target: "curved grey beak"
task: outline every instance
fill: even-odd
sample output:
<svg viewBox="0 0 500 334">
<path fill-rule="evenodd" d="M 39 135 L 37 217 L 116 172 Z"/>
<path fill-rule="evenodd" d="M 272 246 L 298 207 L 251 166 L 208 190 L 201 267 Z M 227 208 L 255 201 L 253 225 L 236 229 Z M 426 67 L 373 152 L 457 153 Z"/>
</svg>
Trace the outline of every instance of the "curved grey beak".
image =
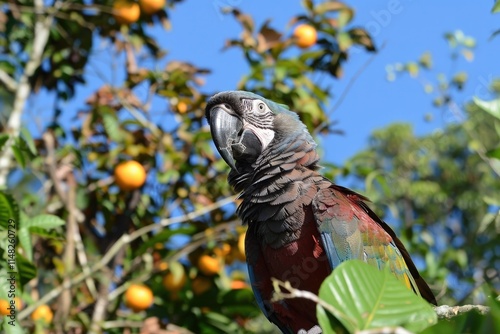
<svg viewBox="0 0 500 334">
<path fill-rule="evenodd" d="M 237 117 L 227 112 L 226 110 L 219 106 L 214 106 L 210 111 L 210 119 L 209 121 L 213 140 L 218 151 L 227 164 L 233 169 L 237 170 L 233 156 L 232 145 L 237 142 L 238 135 L 243 126 L 242 121 Z"/>
</svg>

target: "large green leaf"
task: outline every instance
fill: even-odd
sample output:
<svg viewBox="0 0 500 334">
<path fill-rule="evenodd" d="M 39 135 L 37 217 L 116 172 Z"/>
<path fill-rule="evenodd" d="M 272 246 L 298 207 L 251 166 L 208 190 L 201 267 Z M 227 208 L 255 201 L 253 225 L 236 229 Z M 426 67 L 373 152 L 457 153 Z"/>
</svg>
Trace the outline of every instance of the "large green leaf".
<svg viewBox="0 0 500 334">
<path fill-rule="evenodd" d="M 7 229 L 9 225 L 9 221 L 11 218 L 14 222 L 14 225 L 17 226 L 19 219 L 19 211 L 18 206 L 15 200 L 12 195 L 5 193 L 0 191 L 0 228 Z M 17 227 L 14 228 L 17 229 Z"/>
<path fill-rule="evenodd" d="M 51 229 L 65 224 L 65 221 L 58 217 L 54 215 L 46 214 L 40 214 L 28 220 L 24 225 L 25 228 L 37 227 L 45 229 Z"/>
<path fill-rule="evenodd" d="M 359 260 L 351 260 L 340 264 L 322 284 L 319 293 L 320 299 L 328 303 L 335 309 L 334 315 L 350 332 L 383 327 L 395 327 L 400 326 L 416 333 L 437 322 L 437 317 L 431 305 L 404 286 L 388 269 L 381 271 Z M 318 312 L 318 317 L 321 327 L 329 327 L 329 320 L 325 316 L 325 312 Z"/>
</svg>

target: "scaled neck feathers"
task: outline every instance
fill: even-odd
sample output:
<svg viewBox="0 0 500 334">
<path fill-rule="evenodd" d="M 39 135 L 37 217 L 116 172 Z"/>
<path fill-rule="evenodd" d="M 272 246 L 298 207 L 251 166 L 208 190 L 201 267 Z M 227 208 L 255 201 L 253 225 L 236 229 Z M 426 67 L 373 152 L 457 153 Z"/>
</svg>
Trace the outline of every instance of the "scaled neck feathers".
<svg viewBox="0 0 500 334">
<path fill-rule="evenodd" d="M 229 176 L 229 182 L 236 190 L 241 192 L 242 203 L 238 209 L 238 213 L 244 224 L 259 224 L 258 231 L 266 243 L 277 248 L 297 239 L 300 235 L 300 229 L 304 221 L 304 206 L 310 204 L 318 189 L 326 187 L 331 184 L 318 173 L 319 166 L 317 164 L 319 157 L 316 151 L 316 144 L 304 126 L 300 121 L 291 122 L 301 126 L 292 132 L 293 124 L 279 124 L 280 118 L 276 116 L 275 123 L 276 134 L 274 139 L 253 164 L 244 166 L 237 164 L 238 172 L 232 170 Z"/>
</svg>

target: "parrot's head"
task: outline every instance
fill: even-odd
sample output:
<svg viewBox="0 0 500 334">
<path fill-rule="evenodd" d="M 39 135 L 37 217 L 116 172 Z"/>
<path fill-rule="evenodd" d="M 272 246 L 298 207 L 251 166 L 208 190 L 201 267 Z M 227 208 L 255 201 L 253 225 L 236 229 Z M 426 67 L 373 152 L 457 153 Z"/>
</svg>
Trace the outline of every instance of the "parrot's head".
<svg viewBox="0 0 500 334">
<path fill-rule="evenodd" d="M 251 164 L 273 143 L 274 144 L 285 136 L 289 136 L 296 132 L 305 133 L 310 137 L 305 126 L 299 119 L 297 114 L 289 110 L 287 106 L 279 104 L 247 91 L 225 91 L 217 94 L 210 98 L 206 107 L 206 116 L 210 126 L 213 139 L 216 147 L 222 157 L 233 170 L 237 171 L 236 163 Z"/>
</svg>

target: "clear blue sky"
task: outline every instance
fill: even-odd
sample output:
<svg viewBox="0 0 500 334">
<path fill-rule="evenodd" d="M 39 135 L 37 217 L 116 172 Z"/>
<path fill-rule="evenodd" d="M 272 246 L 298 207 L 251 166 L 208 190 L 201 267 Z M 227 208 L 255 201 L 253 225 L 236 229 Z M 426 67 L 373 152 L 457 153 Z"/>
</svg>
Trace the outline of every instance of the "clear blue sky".
<svg viewBox="0 0 500 334">
<path fill-rule="evenodd" d="M 411 122 L 419 133 L 429 132 L 446 124 L 452 117 L 431 107 L 431 96 L 425 94 L 419 82 L 404 76 L 393 83 L 387 82 L 385 67 L 390 64 L 415 60 L 425 51 L 432 51 L 434 66 L 448 75 L 452 73 L 449 58 L 450 50 L 442 34 L 460 29 L 467 35 L 475 37 L 477 42 L 474 61 L 469 63 L 464 60 L 458 62 L 457 67 L 468 72 L 470 80 L 465 87 L 464 97 L 470 97 L 480 92 L 484 93 L 484 82 L 490 81 L 492 77 L 500 76 L 499 60 L 500 50 L 500 36 L 490 41 L 491 33 L 500 28 L 500 15 L 489 14 L 494 1 L 465 1 L 461 0 L 431 1 L 392 0 L 374 1 L 353 0 L 345 2 L 357 9 L 353 25 L 364 27 L 372 33 L 376 44 L 385 46 L 358 79 L 341 106 L 332 117 L 339 121 L 339 128 L 346 132 L 345 136 L 331 136 L 322 140 L 322 148 L 328 161 L 340 163 L 364 147 L 371 131 L 397 121 Z M 232 17 L 219 15 L 218 9 L 226 5 L 233 5 L 252 15 L 259 24 L 268 18 L 272 18 L 271 25 L 278 30 L 284 30 L 292 16 L 303 12 L 300 1 L 282 0 L 267 1 L 261 0 L 213 0 L 209 1 L 186 1 L 178 5 L 172 13 L 172 29 L 169 33 L 162 32 L 162 45 L 169 50 L 169 59 L 183 59 L 214 70 L 208 78 L 206 87 L 212 90 L 227 90 L 234 89 L 238 81 L 248 70 L 238 50 L 220 51 L 226 39 L 239 36 L 241 29 Z M 345 66 L 345 76 L 334 83 L 333 94 L 338 97 L 352 77 L 371 55 L 364 52 L 354 54 Z M 424 122 L 424 113 L 432 112 L 435 117 L 431 123 Z"/>
<path fill-rule="evenodd" d="M 331 136 L 321 139 L 321 146 L 326 160 L 340 164 L 367 145 L 368 136 L 373 130 L 397 121 L 411 122 L 420 134 L 439 129 L 454 119 L 450 113 L 437 110 L 431 106 L 431 96 L 425 94 L 418 81 L 405 76 L 392 83 L 386 80 L 385 65 L 416 60 L 425 51 L 432 51 L 434 67 L 448 75 L 454 74 L 449 59 L 450 50 L 443 36 L 445 32 L 452 32 L 459 29 L 476 39 L 475 59 L 470 63 L 461 58 L 455 68 L 467 71 L 470 79 L 462 96 L 464 101 L 478 94 L 485 99 L 485 85 L 499 75 L 500 36 L 490 41 L 491 33 L 500 28 L 500 15 L 489 14 L 494 1 L 432 0 L 413 1 L 409 0 L 353 0 L 345 2 L 357 10 L 352 25 L 364 27 L 371 32 L 377 46 L 385 45 L 359 77 L 343 102 L 333 115 L 333 119 L 339 121 L 338 128 L 345 132 L 345 136 Z M 162 47 L 168 50 L 168 56 L 165 61 L 178 60 L 188 61 L 198 66 L 212 69 L 212 74 L 207 77 L 205 91 L 234 90 L 238 82 L 248 69 L 238 49 L 221 50 L 226 39 L 238 37 L 242 27 L 230 16 L 220 15 L 220 9 L 225 6 L 233 5 L 252 15 L 258 26 L 267 19 L 271 19 L 271 26 L 278 30 L 291 32 L 287 25 L 291 17 L 304 12 L 298 0 L 219 0 L 201 1 L 187 0 L 177 5 L 171 12 L 172 30 L 166 31 L 160 26 L 149 28 L 158 38 Z M 330 105 L 334 104 L 354 75 L 372 55 L 362 51 L 353 54 L 344 67 L 345 77 L 332 83 L 334 97 Z M 94 74 L 89 76 L 87 86 L 78 86 L 76 98 L 62 108 L 68 111 L 67 120 L 73 117 L 93 91 L 104 83 Z M 25 118 L 26 123 L 39 115 L 38 110 L 52 110 L 53 103 L 42 94 L 39 98 L 32 100 Z M 109 79 L 114 78 L 110 73 L 110 60 L 115 54 L 104 50 L 101 45 L 92 62 L 94 67 L 98 66 Z M 165 115 L 166 106 L 164 101 L 153 106 L 160 114 Z M 435 119 L 429 123 L 424 121 L 424 114 L 431 112 Z M 431 79 L 435 76 L 426 75 Z"/>
</svg>

